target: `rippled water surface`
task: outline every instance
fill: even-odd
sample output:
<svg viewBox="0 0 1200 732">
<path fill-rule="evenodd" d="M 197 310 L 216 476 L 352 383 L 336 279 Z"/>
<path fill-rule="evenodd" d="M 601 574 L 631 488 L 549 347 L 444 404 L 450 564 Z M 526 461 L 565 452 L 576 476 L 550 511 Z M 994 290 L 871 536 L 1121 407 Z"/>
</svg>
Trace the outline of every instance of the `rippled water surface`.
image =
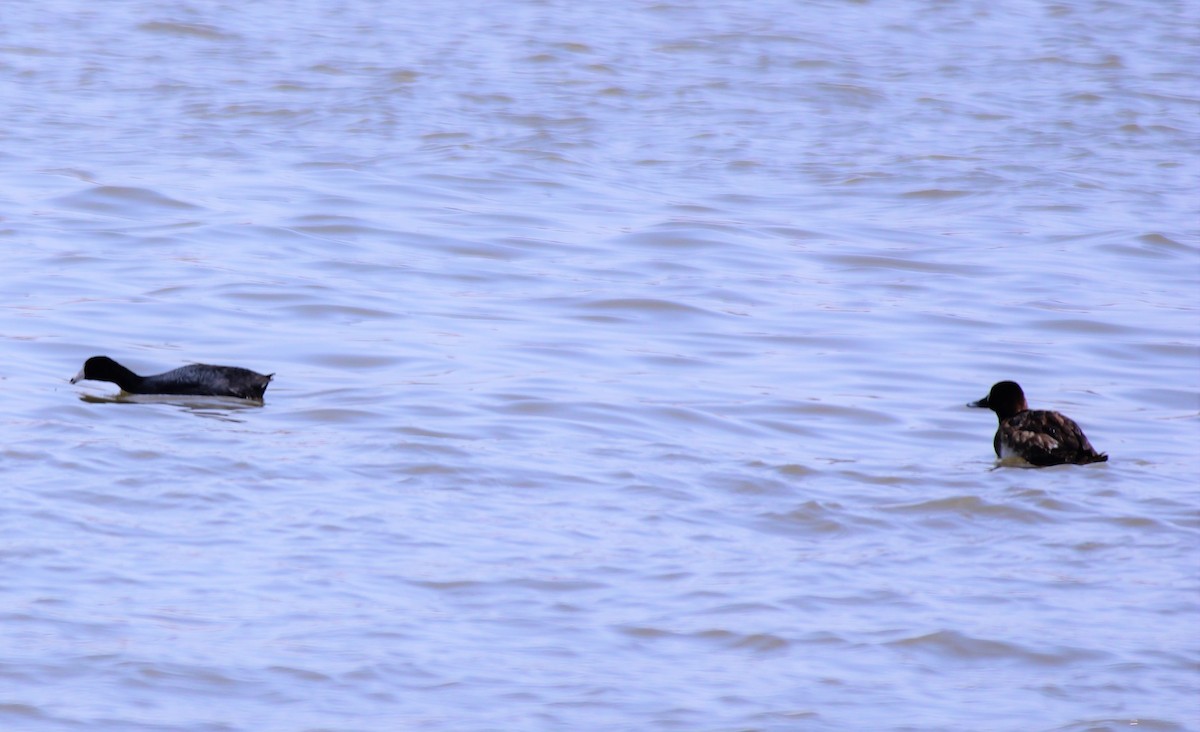
<svg viewBox="0 0 1200 732">
<path fill-rule="evenodd" d="M 0 729 L 29 731 L 500 730 L 1200 730 L 1200 280 L 1197 7 L 1189 2 L 636 2 L 253 2 L 6 3 L 0 25 L 0 247 L 1 386 Z M 993 414 L 964 408 L 1001 378 L 1021 381 L 1034 404 L 1073 415 L 1111 462 L 1033 470 L 993 466 Z M 87 357 L 101 353 L 148 374 L 198 360 L 278 373 L 262 405 L 190 398 L 118 399 L 112 383 L 66 383 Z"/>
</svg>

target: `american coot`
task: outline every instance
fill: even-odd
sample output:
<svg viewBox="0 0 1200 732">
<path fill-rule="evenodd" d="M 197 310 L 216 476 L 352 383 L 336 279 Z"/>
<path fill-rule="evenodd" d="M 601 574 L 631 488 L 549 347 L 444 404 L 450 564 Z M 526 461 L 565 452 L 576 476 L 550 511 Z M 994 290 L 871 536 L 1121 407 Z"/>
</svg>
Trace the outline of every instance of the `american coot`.
<svg viewBox="0 0 1200 732">
<path fill-rule="evenodd" d="M 1047 466 L 1067 463 L 1082 464 L 1107 461 L 1109 456 L 1095 451 L 1079 426 L 1071 419 L 1055 411 L 1041 410 L 1030 410 L 1021 387 L 1011 380 L 994 384 L 987 397 L 967 405 L 971 407 L 992 409 L 998 417 L 999 425 L 993 441 L 995 453 L 1002 459 L 1016 455 L 1035 466 Z"/>
<path fill-rule="evenodd" d="M 219 396 L 261 400 L 274 374 L 263 375 L 244 368 L 203 364 L 190 364 L 158 375 L 140 376 L 105 355 L 88 358 L 78 374 L 70 380 L 72 384 L 85 379 L 116 383 L 123 391 L 135 394 Z"/>
</svg>

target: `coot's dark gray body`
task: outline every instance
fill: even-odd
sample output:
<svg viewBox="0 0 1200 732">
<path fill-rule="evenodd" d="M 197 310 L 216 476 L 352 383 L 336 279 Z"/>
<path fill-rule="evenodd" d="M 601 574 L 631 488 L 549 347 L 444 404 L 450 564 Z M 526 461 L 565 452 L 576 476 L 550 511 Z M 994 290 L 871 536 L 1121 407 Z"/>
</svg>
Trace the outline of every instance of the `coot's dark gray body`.
<svg viewBox="0 0 1200 732">
<path fill-rule="evenodd" d="M 142 377 L 106 356 L 96 356 L 88 359 L 79 373 L 71 380 L 71 384 L 85 379 L 111 382 L 117 384 L 124 392 L 135 394 L 215 396 L 262 400 L 264 393 L 274 374 L 260 374 L 244 368 L 204 364 L 192 364 L 159 374 Z"/>
</svg>

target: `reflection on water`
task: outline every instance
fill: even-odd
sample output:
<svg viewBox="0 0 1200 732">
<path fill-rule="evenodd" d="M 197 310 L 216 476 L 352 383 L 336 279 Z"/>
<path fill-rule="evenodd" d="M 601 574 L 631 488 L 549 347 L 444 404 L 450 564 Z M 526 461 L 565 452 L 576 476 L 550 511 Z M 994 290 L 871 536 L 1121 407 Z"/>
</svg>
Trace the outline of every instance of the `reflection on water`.
<svg viewBox="0 0 1200 732">
<path fill-rule="evenodd" d="M 259 409 L 264 406 L 263 400 L 243 399 L 230 397 L 167 395 L 145 395 L 120 392 L 114 395 L 104 396 L 88 394 L 78 395 L 81 401 L 91 404 L 159 404 L 175 406 L 193 414 L 233 422 L 244 422 L 233 415 L 242 410 Z"/>
<path fill-rule="evenodd" d="M 145 3 L 138 18 L 72 0 L 6 8 L 0 67 L 9 143 L 0 157 L 6 261 L 0 272 L 5 496 L 1 727 L 20 730 L 573 729 L 1196 729 L 1196 557 L 1200 339 L 1194 213 L 1197 78 L 1179 6 L 799 3 L 439 5 L 411 14 L 399 6 Z M 1013 379 L 1080 422 L 1109 464 L 1000 471 L 991 448 L 995 424 L 962 405 L 998 380 Z M 67 385 L 62 377 L 98 351 L 156 363 L 244 363 L 282 374 L 265 404 L 224 398 L 106 394 Z"/>
</svg>

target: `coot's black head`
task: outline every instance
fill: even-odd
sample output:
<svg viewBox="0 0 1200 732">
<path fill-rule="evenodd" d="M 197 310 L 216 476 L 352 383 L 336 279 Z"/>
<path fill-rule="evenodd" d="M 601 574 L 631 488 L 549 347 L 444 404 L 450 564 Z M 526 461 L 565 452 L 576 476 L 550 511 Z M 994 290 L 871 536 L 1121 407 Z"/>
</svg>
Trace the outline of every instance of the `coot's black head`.
<svg viewBox="0 0 1200 732">
<path fill-rule="evenodd" d="M 1022 388 L 1014 381 L 1002 381 L 993 385 L 987 396 L 980 400 L 967 404 L 971 407 L 991 409 L 1002 420 L 1028 409 L 1027 403 Z"/>
<path fill-rule="evenodd" d="M 92 380 L 113 382 L 123 386 L 132 378 L 137 379 L 136 375 L 128 369 L 107 356 L 97 356 L 88 358 L 81 370 L 70 380 L 71 384 L 83 380 Z"/>
</svg>

